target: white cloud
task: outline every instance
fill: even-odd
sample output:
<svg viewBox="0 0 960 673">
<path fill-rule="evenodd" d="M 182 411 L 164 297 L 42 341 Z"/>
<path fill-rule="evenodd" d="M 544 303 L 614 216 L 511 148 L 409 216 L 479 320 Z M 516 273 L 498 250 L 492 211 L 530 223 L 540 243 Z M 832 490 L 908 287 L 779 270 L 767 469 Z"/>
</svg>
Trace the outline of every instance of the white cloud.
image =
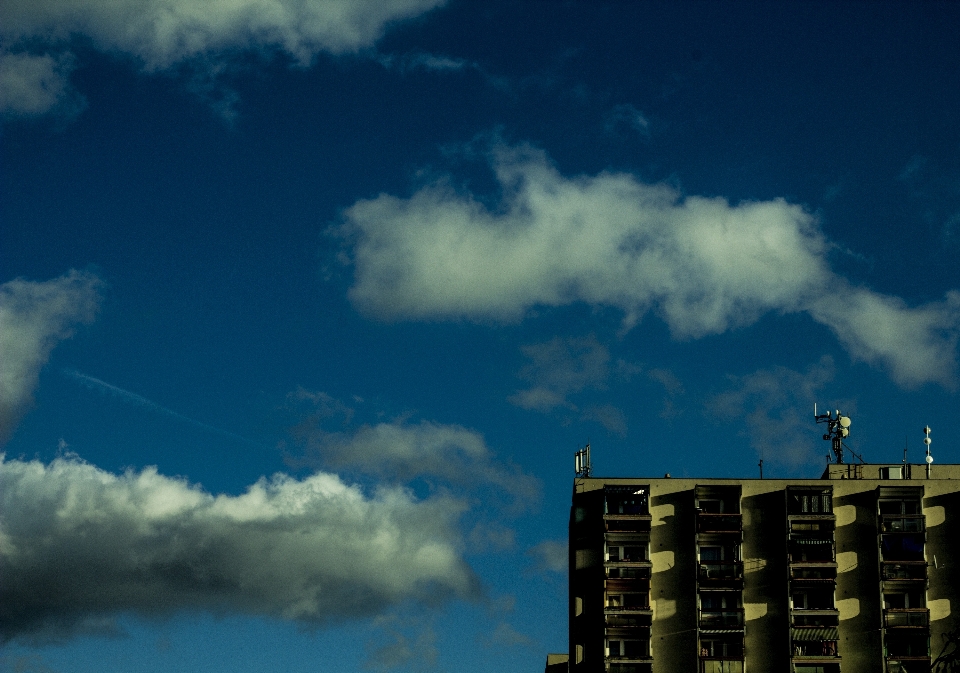
<svg viewBox="0 0 960 673">
<path fill-rule="evenodd" d="M 324 432 L 317 427 L 310 433 L 301 432 L 301 439 L 307 441 L 308 453 L 332 469 L 352 469 L 394 483 L 408 483 L 418 478 L 434 479 L 441 483 L 469 491 L 492 486 L 511 496 L 516 506 L 524 506 L 539 499 L 540 482 L 508 461 L 497 459 L 480 434 L 457 425 L 443 425 L 425 421 L 417 424 L 398 422 L 364 425 L 350 433 Z"/>
<path fill-rule="evenodd" d="M 519 372 L 521 378 L 530 382 L 532 387 L 519 391 L 509 398 L 512 403 L 525 409 L 549 411 L 557 407 L 576 408 L 567 397 L 586 388 L 604 389 L 610 374 L 610 355 L 608 349 L 597 341 L 594 335 L 581 338 L 556 338 L 544 343 L 522 346 L 521 351 L 532 361 Z"/>
<path fill-rule="evenodd" d="M 520 390 L 509 397 L 508 401 L 522 408 L 546 413 L 558 409 L 577 413 L 581 420 L 597 422 L 614 434 L 625 437 L 627 430 L 625 415 L 619 408 L 609 404 L 580 406 L 572 401 L 570 397 L 587 390 L 605 390 L 611 375 L 609 348 L 598 342 L 593 334 L 586 337 L 555 338 L 545 343 L 522 346 L 521 350 L 532 362 L 520 371 L 520 378 L 531 382 L 531 387 Z M 627 374 L 634 366 L 621 361 L 617 363 L 618 373 Z"/>
<path fill-rule="evenodd" d="M 616 106 L 608 112 L 605 118 L 605 128 L 608 133 L 622 136 L 625 132 L 638 134 L 642 136 L 648 136 L 650 123 L 646 116 L 631 104 L 622 104 Z"/>
<path fill-rule="evenodd" d="M 799 372 L 783 367 L 761 370 L 742 377 L 731 377 L 732 388 L 708 400 L 707 408 L 718 417 L 738 420 L 746 430 L 740 430 L 752 447 L 765 462 L 793 467 L 817 463 L 822 457 L 816 438 L 822 434 L 809 420 L 813 410 L 812 406 L 825 386 L 834 378 L 834 364 L 831 358 L 823 357 L 819 362 L 809 367 L 806 372 Z M 856 410 L 848 403 L 843 408 L 846 414 Z"/>
<path fill-rule="evenodd" d="M 854 288 L 839 279 L 832 291 L 811 301 L 807 310 L 817 320 L 829 326 L 854 358 L 870 362 L 881 362 L 888 366 L 896 380 L 909 386 L 929 381 L 937 381 L 951 386 L 956 368 L 956 350 L 960 320 L 960 291 L 948 291 L 943 301 L 930 303 L 914 308 L 909 307 L 899 298 L 881 295 L 862 288 Z"/>
<path fill-rule="evenodd" d="M 536 570 L 558 573 L 566 573 L 568 569 L 568 546 L 566 541 L 560 540 L 546 540 L 528 550 L 527 555 L 533 558 Z"/>
<path fill-rule="evenodd" d="M 378 57 L 378 62 L 386 68 L 396 67 L 403 71 L 423 70 L 428 71 L 458 71 L 466 69 L 472 69 L 479 70 L 479 66 L 475 63 L 464 60 L 436 54 L 420 52 L 412 52 L 399 57 L 394 55 L 383 55 Z"/>
<path fill-rule="evenodd" d="M 101 51 L 135 57 L 148 71 L 162 70 L 191 59 L 215 57 L 249 49 L 279 49 L 306 66 L 320 51 L 338 54 L 355 52 L 373 45 L 391 23 L 422 14 L 442 4 L 442 0 L 139 0 L 7 0 L 0 4 L 0 41 L 8 50 L 21 51 L 24 45 L 44 45 L 50 50 L 61 49 L 74 35 L 85 35 Z M 6 105 L 12 109 L 52 109 L 51 98 L 62 97 L 66 90 L 64 76 L 45 75 L 47 86 L 25 86 L 43 81 L 37 70 L 53 71 L 52 61 L 37 60 L 63 57 L 32 57 L 17 53 L 9 56 L 16 68 L 22 99 L 14 91 Z M 26 66 L 32 58 L 32 70 Z"/>
<path fill-rule="evenodd" d="M 55 634 L 64 637 L 124 610 L 156 617 L 187 609 L 237 612 L 314 623 L 377 614 L 410 599 L 432 602 L 445 597 L 477 595 L 477 580 L 462 558 L 457 521 L 464 505 L 446 496 L 417 501 L 403 488 L 383 488 L 371 497 L 332 474 L 318 473 L 299 481 L 282 474 L 258 481 L 239 496 L 213 495 L 185 481 L 162 476 L 153 468 L 117 476 L 75 459 L 59 459 L 48 464 L 0 460 L 0 634 L 4 639 Z"/>
<path fill-rule="evenodd" d="M 443 181 L 427 185 L 406 200 L 385 194 L 347 208 L 341 234 L 351 240 L 356 279 L 349 296 L 359 309 L 385 320 L 455 318 L 517 322 L 535 305 L 562 306 L 578 302 L 619 308 L 628 327 L 654 308 L 678 338 L 696 338 L 751 324 L 766 312 L 804 312 L 834 330 L 854 357 L 889 366 L 895 379 L 905 385 L 951 380 L 956 362 L 955 346 L 960 312 L 952 293 L 943 301 L 912 308 L 893 298 L 855 287 L 828 268 L 829 246 L 810 213 L 781 199 L 732 205 L 724 199 L 682 195 L 670 186 L 645 184 L 630 174 L 610 173 L 569 178 L 561 175 L 541 151 L 498 146 L 491 153 L 493 169 L 503 191 L 502 202 L 492 209 Z M 922 364 L 937 361 L 942 366 L 928 369 Z"/>
<path fill-rule="evenodd" d="M 0 115 L 27 117 L 42 115 L 56 108 L 68 115 L 79 112 L 85 103 L 69 85 L 69 75 L 73 68 L 73 59 L 63 54 L 53 56 L 48 54 L 36 55 L 24 53 L 7 53 L 0 50 Z"/>
<path fill-rule="evenodd" d="M 33 392 L 37 386 L 39 371 L 47 361 L 52 350 L 60 341 L 71 336 L 76 325 L 93 321 L 98 305 L 101 282 L 95 275 L 71 270 L 67 275 L 45 282 L 38 282 L 16 279 L 0 285 L 0 365 L 0 443 L 9 437 L 19 419 L 31 402 Z"/>
</svg>

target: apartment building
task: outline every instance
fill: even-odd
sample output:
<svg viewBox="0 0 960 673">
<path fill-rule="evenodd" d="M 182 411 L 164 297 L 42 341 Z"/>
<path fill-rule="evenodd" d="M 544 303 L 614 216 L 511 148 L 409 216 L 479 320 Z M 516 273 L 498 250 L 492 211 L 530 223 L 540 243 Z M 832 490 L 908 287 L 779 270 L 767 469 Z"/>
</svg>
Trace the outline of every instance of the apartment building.
<svg viewBox="0 0 960 673">
<path fill-rule="evenodd" d="M 960 639 L 960 465 L 900 464 L 848 464 L 830 463 L 820 479 L 596 478 L 583 469 L 574 483 L 569 530 L 569 668 L 570 672 L 652 673 L 912 673 L 944 670 Z M 553 655 L 552 670 L 560 670 L 563 660 Z"/>
</svg>

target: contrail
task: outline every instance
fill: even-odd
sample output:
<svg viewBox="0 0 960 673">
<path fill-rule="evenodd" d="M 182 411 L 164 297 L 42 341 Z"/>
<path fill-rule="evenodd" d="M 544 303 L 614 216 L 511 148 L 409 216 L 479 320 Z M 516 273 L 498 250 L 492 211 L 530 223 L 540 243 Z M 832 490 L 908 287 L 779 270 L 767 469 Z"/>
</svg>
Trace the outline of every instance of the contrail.
<svg viewBox="0 0 960 673">
<path fill-rule="evenodd" d="M 231 432 L 221 429 L 199 421 L 162 406 L 142 396 L 96 378 L 71 369 L 62 369 L 63 374 L 85 385 L 89 388 L 96 388 L 103 392 L 109 393 L 121 399 L 130 403 L 182 421 L 215 433 L 242 441 L 251 444 L 257 443 Z"/>
</svg>

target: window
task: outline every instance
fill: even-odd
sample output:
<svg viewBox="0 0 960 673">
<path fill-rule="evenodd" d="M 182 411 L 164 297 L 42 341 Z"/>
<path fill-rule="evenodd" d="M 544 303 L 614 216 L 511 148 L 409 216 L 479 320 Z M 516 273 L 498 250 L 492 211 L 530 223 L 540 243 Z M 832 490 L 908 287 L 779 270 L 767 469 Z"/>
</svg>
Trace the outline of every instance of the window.
<svg viewBox="0 0 960 673">
<path fill-rule="evenodd" d="M 606 514 L 631 514 L 635 515 L 648 514 L 648 488 L 639 486 L 622 486 L 618 487 L 607 487 L 606 492 Z"/>
<path fill-rule="evenodd" d="M 699 499 L 698 506 L 701 511 L 705 513 L 722 513 L 724 509 L 722 500 L 716 499 Z"/>
<path fill-rule="evenodd" d="M 741 598 L 739 592 L 720 592 L 710 591 L 700 593 L 700 599 L 701 609 L 708 610 L 736 609 L 741 607 Z"/>
<path fill-rule="evenodd" d="M 792 491 L 788 498 L 788 514 L 828 514 L 832 513 L 832 492 L 828 490 L 824 491 Z"/>
<path fill-rule="evenodd" d="M 701 657 L 715 658 L 724 657 L 731 657 L 735 658 L 743 656 L 743 643 L 739 639 L 735 640 L 701 639 Z"/>
<path fill-rule="evenodd" d="M 892 592 L 883 594 L 883 605 L 884 609 L 920 609 L 925 608 L 925 596 L 923 591 L 911 591 L 909 592 Z"/>
<path fill-rule="evenodd" d="M 635 562 L 647 560 L 646 544 L 634 543 L 607 545 L 607 561 L 615 562 L 619 561 L 624 562 Z"/>
<path fill-rule="evenodd" d="M 716 545 L 705 546 L 699 546 L 699 559 L 701 563 L 714 563 L 723 561 L 732 562 L 739 560 L 739 545 L 726 545 L 722 546 Z"/>
<path fill-rule="evenodd" d="M 606 599 L 606 607 L 613 608 L 623 608 L 646 609 L 649 604 L 647 592 L 636 592 L 634 593 L 627 593 L 607 594 Z"/>
<path fill-rule="evenodd" d="M 882 536 L 881 548 L 883 561 L 924 561 L 924 534 L 908 533 L 906 534 L 886 534 Z"/>
<path fill-rule="evenodd" d="M 834 597 L 832 589 L 810 589 L 812 590 L 796 591 L 792 592 L 793 609 L 826 610 L 834 609 Z"/>
<path fill-rule="evenodd" d="M 879 511 L 881 515 L 900 515 L 914 516 L 922 514 L 922 508 L 919 500 L 879 500 Z"/>
<path fill-rule="evenodd" d="M 618 657 L 636 659 L 649 657 L 649 640 L 643 639 L 608 639 L 606 647 L 606 656 L 611 657 Z"/>
<path fill-rule="evenodd" d="M 886 636 L 886 643 L 887 655 L 893 657 L 921 657 L 929 655 L 929 643 L 926 633 L 914 634 L 893 634 L 888 632 Z"/>
</svg>

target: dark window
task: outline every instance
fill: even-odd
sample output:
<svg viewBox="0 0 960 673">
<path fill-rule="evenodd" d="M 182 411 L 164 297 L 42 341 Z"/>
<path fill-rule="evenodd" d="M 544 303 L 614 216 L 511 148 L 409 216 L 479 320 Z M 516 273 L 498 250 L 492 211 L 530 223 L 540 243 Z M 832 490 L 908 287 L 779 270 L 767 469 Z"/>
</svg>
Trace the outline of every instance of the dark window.
<svg viewBox="0 0 960 673">
<path fill-rule="evenodd" d="M 796 492 L 791 493 L 788 502 L 789 514 L 827 514 L 832 513 L 832 499 L 830 491 L 806 491 Z"/>
</svg>

